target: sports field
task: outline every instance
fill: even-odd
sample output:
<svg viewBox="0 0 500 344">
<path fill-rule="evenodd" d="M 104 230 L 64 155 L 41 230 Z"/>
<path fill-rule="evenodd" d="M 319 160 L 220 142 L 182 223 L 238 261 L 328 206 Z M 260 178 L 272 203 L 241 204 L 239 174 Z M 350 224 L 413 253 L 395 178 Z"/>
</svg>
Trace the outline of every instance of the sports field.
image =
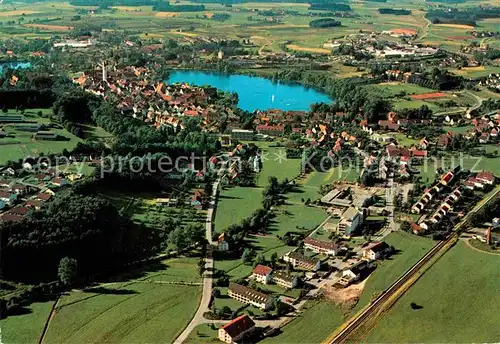
<svg viewBox="0 0 500 344">
<path fill-rule="evenodd" d="M 428 343 L 445 342 L 496 342 L 500 336 L 500 315 L 498 311 L 500 307 L 500 299 L 498 295 L 498 284 L 500 256 L 474 251 L 461 241 L 455 246 L 423 275 L 416 283 L 395 305 L 381 320 L 377 326 L 362 340 L 370 343 L 405 342 L 411 338 L 412 342 Z M 414 310 L 409 306 L 413 302 L 420 306 L 420 309 Z"/>
</svg>

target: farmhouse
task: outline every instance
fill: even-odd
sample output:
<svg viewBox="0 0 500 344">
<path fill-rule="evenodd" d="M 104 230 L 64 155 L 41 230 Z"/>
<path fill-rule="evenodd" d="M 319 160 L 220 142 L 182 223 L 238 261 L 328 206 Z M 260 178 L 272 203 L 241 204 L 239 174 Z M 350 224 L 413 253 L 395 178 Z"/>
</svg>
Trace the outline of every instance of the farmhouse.
<svg viewBox="0 0 500 344">
<path fill-rule="evenodd" d="M 254 269 L 250 278 L 254 279 L 258 282 L 262 283 L 267 284 L 271 282 L 272 278 L 271 273 L 272 275 L 272 268 L 259 264 L 254 268 Z"/>
<path fill-rule="evenodd" d="M 236 343 L 248 333 L 252 332 L 255 328 L 255 322 L 247 315 L 245 314 L 234 319 L 220 328 L 219 327 L 218 336 L 219 340 L 226 343 Z"/>
<path fill-rule="evenodd" d="M 4 213 L 1 215 L 0 216 L 0 221 L 5 222 L 18 222 L 22 221 L 23 217 L 23 216 L 16 214 L 8 213 Z"/>
<path fill-rule="evenodd" d="M 304 239 L 304 247 L 313 251 L 314 252 L 322 254 L 330 255 L 334 256 L 335 255 L 339 252 L 339 245 L 336 244 L 332 242 L 328 242 L 311 238 L 312 237 L 308 237 Z"/>
<path fill-rule="evenodd" d="M 350 267 L 342 271 L 342 277 L 339 283 L 345 286 L 346 286 L 359 280 L 361 277 L 362 272 L 367 268 L 367 262 L 365 261 L 358 261 L 360 262 L 356 263 Z"/>
<path fill-rule="evenodd" d="M 299 253 L 295 252 L 288 252 L 283 258 L 285 262 L 287 262 L 291 263 L 294 268 L 301 268 L 306 270 L 315 271 L 319 270 L 321 264 L 320 260 L 313 258 L 307 257 Z"/>
<path fill-rule="evenodd" d="M 196 191 L 195 189 L 193 196 L 191 200 L 191 205 L 197 209 L 202 209 L 204 202 L 204 190 L 202 189 L 197 189 Z"/>
<path fill-rule="evenodd" d="M 250 304 L 258 308 L 266 310 L 272 306 L 272 297 L 266 294 L 257 291 L 242 285 L 230 282 L 228 291 L 228 295 L 232 298 L 238 301 L 243 303 Z"/>
<path fill-rule="evenodd" d="M 389 247 L 385 242 L 376 242 L 371 244 L 363 250 L 363 258 L 366 259 L 371 260 L 375 260 L 381 257 L 384 253 L 388 251 Z"/>
</svg>

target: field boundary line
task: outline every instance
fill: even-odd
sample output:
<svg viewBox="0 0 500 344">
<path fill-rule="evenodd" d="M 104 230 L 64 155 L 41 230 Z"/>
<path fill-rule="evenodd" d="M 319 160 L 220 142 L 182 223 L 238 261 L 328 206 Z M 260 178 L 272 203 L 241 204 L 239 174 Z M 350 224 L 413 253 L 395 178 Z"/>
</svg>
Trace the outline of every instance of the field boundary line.
<svg viewBox="0 0 500 344">
<path fill-rule="evenodd" d="M 56 309 L 57 305 L 58 304 L 61 297 L 61 294 L 58 294 L 56 299 L 51 308 L 51 310 L 47 319 L 44 325 L 44 327 L 42 331 L 42 333 L 39 339 L 38 344 L 42 344 L 44 340 L 49 327 L 49 325 L 56 313 Z"/>
</svg>

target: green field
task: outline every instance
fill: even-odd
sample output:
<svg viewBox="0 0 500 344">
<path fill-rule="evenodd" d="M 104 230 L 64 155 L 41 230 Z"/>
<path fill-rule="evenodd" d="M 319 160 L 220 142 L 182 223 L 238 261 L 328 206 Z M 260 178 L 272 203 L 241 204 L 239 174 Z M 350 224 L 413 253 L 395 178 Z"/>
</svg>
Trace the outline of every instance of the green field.
<svg viewBox="0 0 500 344">
<path fill-rule="evenodd" d="M 187 344 L 194 344 L 215 343 L 219 343 L 218 336 L 218 330 L 217 330 L 220 325 L 215 325 L 216 329 L 212 329 L 210 324 L 203 324 L 195 327 L 195 329 L 191 332 L 189 336 L 185 342 Z"/>
<path fill-rule="evenodd" d="M 33 133 L 31 132 L 19 131 L 14 128 L 14 124 L 7 124 L 2 127 L 12 137 L 0 138 L 0 165 L 5 163 L 10 160 L 16 161 L 27 156 L 37 156 L 41 154 L 60 153 L 65 149 L 70 151 L 76 147 L 77 143 L 82 141 L 82 140 L 64 129 L 49 129 L 66 139 L 59 141 L 37 141 L 32 139 Z M 25 120 L 40 124 L 50 124 L 50 119 L 46 117 L 40 117 L 36 114 L 41 110 L 44 116 L 49 116 L 52 109 L 31 109 L 24 112 Z M 16 114 L 16 111 L 9 111 L 8 114 Z"/>
<path fill-rule="evenodd" d="M 319 343 L 323 340 L 337 327 L 341 325 L 344 319 L 340 310 L 332 303 L 326 301 L 320 302 L 314 301 L 310 301 L 303 307 L 300 315 L 282 328 L 283 333 L 275 337 L 265 339 L 262 343 L 268 344 L 273 343 Z"/>
<path fill-rule="evenodd" d="M 498 267 L 500 263 L 500 257 L 475 251 L 469 248 L 461 241 L 454 247 L 424 274 L 408 292 L 399 299 L 395 305 L 363 341 L 375 343 L 388 342 L 407 342 L 410 337 L 412 342 L 434 343 L 439 342 L 496 342 L 500 336 L 500 316 L 498 312 L 500 308 L 500 298 L 498 298 Z M 411 301 L 423 308 L 414 311 L 410 306 Z"/>
<path fill-rule="evenodd" d="M 80 291 L 74 291 L 62 297 L 56 308 L 56 313 L 50 324 L 45 340 L 48 343 L 61 343 L 65 342 L 82 343 L 92 342 L 97 343 L 108 342 L 119 343 L 142 342 L 155 343 L 172 342 L 188 323 L 197 309 L 202 287 L 173 284 L 168 282 L 200 282 L 200 278 L 197 272 L 197 258 L 167 259 L 160 264 L 151 266 L 147 269 L 131 273 L 130 277 L 137 277 L 127 282 L 120 282 L 104 284 L 97 288 Z"/>
<path fill-rule="evenodd" d="M 120 282 L 101 284 L 100 286 L 84 290 L 74 290 L 63 295 L 57 305 L 55 314 L 50 323 L 44 342 L 49 343 L 123 343 L 140 342 L 157 343 L 172 342 L 188 323 L 197 309 L 202 288 L 198 285 L 189 286 L 171 283 L 188 282 L 201 283 L 197 267 L 198 258 L 172 258 L 136 271 L 119 276 Z M 31 304 L 22 315 L 11 316 L 1 321 L 3 343 L 37 343 L 50 312 L 53 302 Z"/>
<path fill-rule="evenodd" d="M 26 312 L 19 315 L 10 316 L 0 321 L 2 340 L 3 343 L 11 343 L 36 344 L 41 336 L 45 323 L 49 316 L 53 302 L 48 302 L 38 303 L 34 303 L 29 306 L 24 308 Z"/>
<path fill-rule="evenodd" d="M 388 244 L 393 246 L 399 252 L 389 259 L 380 262 L 375 270 L 369 277 L 364 288 L 357 305 L 354 310 L 355 311 L 360 309 L 370 302 L 373 297 L 387 288 L 402 275 L 432 248 L 436 244 L 432 240 L 404 232 L 399 231 L 390 234 L 383 239 Z"/>
</svg>

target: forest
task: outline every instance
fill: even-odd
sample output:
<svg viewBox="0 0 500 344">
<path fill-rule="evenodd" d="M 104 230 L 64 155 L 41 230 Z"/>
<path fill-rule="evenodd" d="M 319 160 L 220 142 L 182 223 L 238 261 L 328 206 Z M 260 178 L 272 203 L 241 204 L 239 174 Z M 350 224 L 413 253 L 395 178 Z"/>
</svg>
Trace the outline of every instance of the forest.
<svg viewBox="0 0 500 344">
<path fill-rule="evenodd" d="M 116 6 L 149 6 L 153 5 L 160 0 L 69 0 L 70 5 L 77 6 L 97 6 L 101 7 Z"/>
<path fill-rule="evenodd" d="M 206 6 L 202 5 L 171 5 L 170 2 L 158 2 L 153 5 L 153 11 L 172 12 L 191 12 L 204 11 Z"/>
<path fill-rule="evenodd" d="M 327 0 L 311 0 L 309 10 L 317 10 L 338 11 L 352 11 L 351 7 L 347 4 L 334 2 Z"/>
<path fill-rule="evenodd" d="M 341 26 L 341 22 L 331 18 L 320 18 L 322 19 L 317 19 L 310 22 L 309 25 L 310 27 L 317 28 L 321 28 L 336 27 Z"/>
<path fill-rule="evenodd" d="M 403 9 L 385 8 L 379 8 L 378 11 L 381 14 L 403 15 L 411 15 L 412 11 L 407 9 Z"/>
<path fill-rule="evenodd" d="M 56 194 L 55 199 L 40 211 L 30 213 L 24 221 L 17 223 L 3 223 L 0 227 L 2 238 L 2 259 L 0 263 L 3 273 L 3 278 L 35 284 L 38 283 L 56 280 L 58 264 L 62 258 L 67 256 L 76 259 L 78 263 L 79 276 L 90 276 L 97 273 L 107 273 L 126 263 L 152 255 L 160 249 L 162 244 L 161 234 L 150 228 L 144 228 L 121 214 L 116 207 L 100 196 L 80 194 L 71 189 Z"/>
<path fill-rule="evenodd" d="M 430 11 L 426 13 L 426 18 L 430 20 L 433 24 L 446 23 L 459 24 L 475 26 L 477 25 L 476 21 L 489 18 L 496 18 L 500 17 L 500 7 L 473 7 L 460 10 L 454 8 L 430 10 Z"/>
</svg>

